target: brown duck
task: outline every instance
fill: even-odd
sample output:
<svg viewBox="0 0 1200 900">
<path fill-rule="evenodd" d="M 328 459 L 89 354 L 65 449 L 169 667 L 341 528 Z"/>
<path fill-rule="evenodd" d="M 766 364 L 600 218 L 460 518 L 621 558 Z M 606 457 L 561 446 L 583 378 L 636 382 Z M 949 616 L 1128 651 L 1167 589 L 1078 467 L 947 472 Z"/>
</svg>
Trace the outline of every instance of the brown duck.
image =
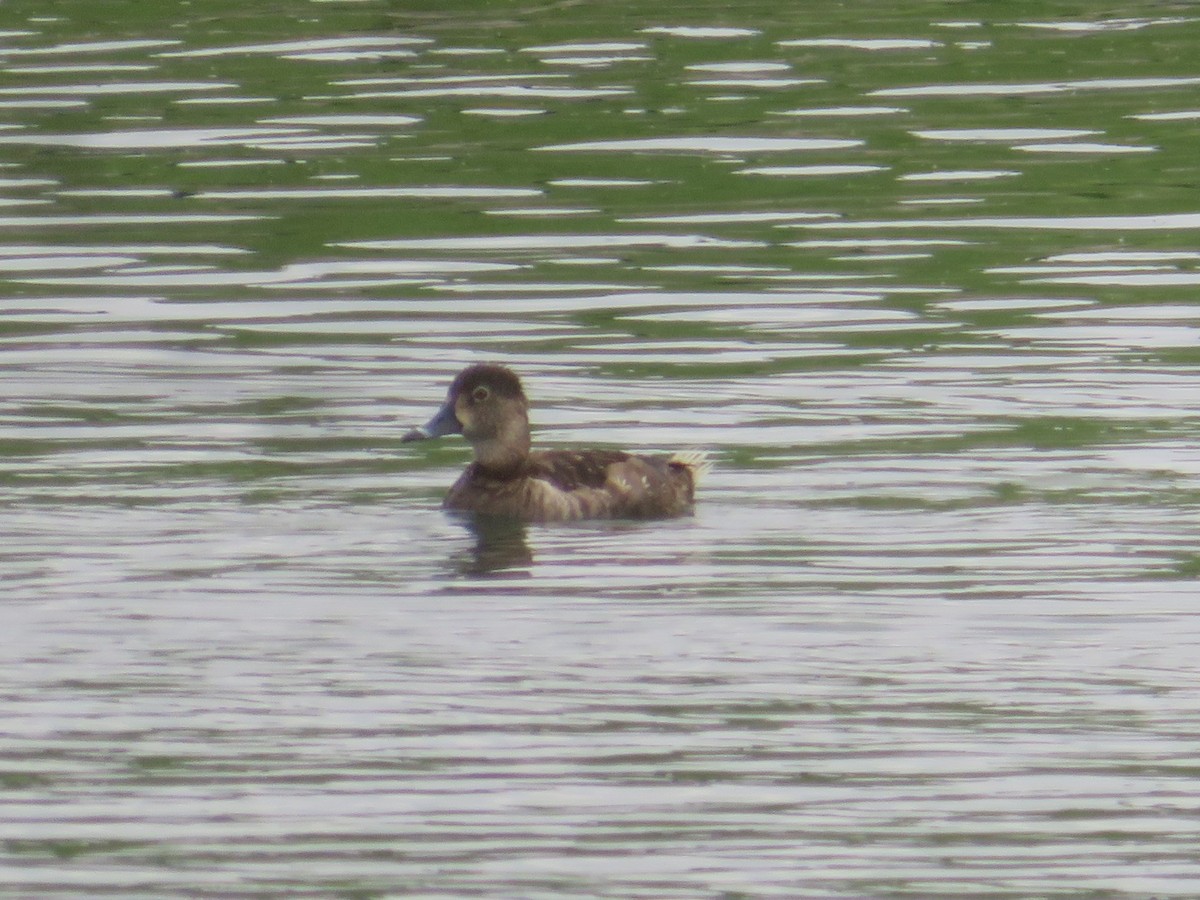
<svg viewBox="0 0 1200 900">
<path fill-rule="evenodd" d="M 603 449 L 531 451 L 527 400 L 517 375 L 507 368 L 496 364 L 478 364 L 463 370 L 451 384 L 446 402 L 426 425 L 409 431 L 401 440 L 412 441 L 460 433 L 471 443 L 475 458 L 451 488 L 442 505 L 448 509 L 478 514 L 511 517 L 529 521 L 567 521 L 588 518 L 655 518 L 676 516 L 692 511 L 696 482 L 711 466 L 702 452 L 687 452 L 664 456 L 644 456 Z"/>
</svg>

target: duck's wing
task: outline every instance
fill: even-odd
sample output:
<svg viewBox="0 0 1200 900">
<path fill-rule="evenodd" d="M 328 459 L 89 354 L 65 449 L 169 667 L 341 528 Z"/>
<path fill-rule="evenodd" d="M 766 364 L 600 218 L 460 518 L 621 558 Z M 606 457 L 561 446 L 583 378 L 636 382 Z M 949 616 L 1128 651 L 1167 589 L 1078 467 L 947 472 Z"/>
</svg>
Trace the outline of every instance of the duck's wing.
<svg viewBox="0 0 1200 900">
<path fill-rule="evenodd" d="M 677 515 L 691 507 L 695 478 L 688 467 L 667 457 L 638 456 L 618 451 L 588 450 L 579 452 L 555 451 L 531 454 L 529 468 L 531 489 L 538 493 L 538 504 L 549 512 L 548 517 L 568 519 L 604 517 L 654 518 Z"/>
<path fill-rule="evenodd" d="M 613 450 L 591 450 L 579 451 L 556 450 L 531 453 L 529 458 L 528 472 L 531 477 L 546 481 L 560 490 L 567 491 L 604 488 L 609 479 L 609 470 L 612 465 L 630 460 L 630 454 Z"/>
</svg>

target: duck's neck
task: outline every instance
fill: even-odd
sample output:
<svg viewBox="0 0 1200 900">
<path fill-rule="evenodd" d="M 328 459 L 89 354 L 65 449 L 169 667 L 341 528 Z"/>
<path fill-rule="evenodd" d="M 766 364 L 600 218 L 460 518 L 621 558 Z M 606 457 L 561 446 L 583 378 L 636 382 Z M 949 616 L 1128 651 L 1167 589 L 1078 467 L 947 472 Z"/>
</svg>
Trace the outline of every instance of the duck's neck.
<svg viewBox="0 0 1200 900">
<path fill-rule="evenodd" d="M 525 463 L 530 453 L 530 438 L 528 422 L 524 416 L 509 421 L 494 435 L 472 441 L 475 463 L 482 469 L 489 472 L 510 472 L 520 469 Z"/>
</svg>

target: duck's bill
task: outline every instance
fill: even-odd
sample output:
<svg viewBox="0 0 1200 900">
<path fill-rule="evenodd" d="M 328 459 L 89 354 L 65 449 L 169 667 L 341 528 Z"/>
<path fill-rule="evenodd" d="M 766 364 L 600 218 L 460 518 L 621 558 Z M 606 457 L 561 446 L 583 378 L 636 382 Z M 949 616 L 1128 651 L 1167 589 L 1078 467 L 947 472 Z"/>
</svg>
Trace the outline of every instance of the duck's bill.
<svg viewBox="0 0 1200 900">
<path fill-rule="evenodd" d="M 402 442 L 408 442 L 435 438 L 450 434 L 461 434 L 462 426 L 455 415 L 453 403 L 448 400 L 439 410 L 425 425 L 412 429 L 401 438 Z"/>
</svg>

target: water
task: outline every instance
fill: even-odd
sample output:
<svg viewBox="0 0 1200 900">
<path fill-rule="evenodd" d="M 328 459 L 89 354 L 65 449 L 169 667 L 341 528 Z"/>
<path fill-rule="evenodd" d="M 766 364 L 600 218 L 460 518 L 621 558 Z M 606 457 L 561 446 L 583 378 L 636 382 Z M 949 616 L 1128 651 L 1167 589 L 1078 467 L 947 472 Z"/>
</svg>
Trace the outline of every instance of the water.
<svg viewBox="0 0 1200 900">
<path fill-rule="evenodd" d="M 1193 897 L 1196 881 L 1197 638 L 1198 357 L 1195 21 L 1185 6 L 1137 2 L 1112 19 L 1050 3 L 975 17 L 942 4 L 601 6 L 394 5 L 315 1 L 293 17 L 225 4 L 112 7 L 102 24 L 82 5 L 6 4 L 0 58 L 0 385 L 4 723 L 0 728 L 0 882 L 9 896 L 953 897 Z M 403 432 L 432 412 L 458 368 L 483 358 L 512 364 L 527 380 L 540 445 L 710 450 L 717 463 L 691 519 L 475 529 L 437 508 L 467 454 L 462 444 L 401 445 Z"/>
</svg>

